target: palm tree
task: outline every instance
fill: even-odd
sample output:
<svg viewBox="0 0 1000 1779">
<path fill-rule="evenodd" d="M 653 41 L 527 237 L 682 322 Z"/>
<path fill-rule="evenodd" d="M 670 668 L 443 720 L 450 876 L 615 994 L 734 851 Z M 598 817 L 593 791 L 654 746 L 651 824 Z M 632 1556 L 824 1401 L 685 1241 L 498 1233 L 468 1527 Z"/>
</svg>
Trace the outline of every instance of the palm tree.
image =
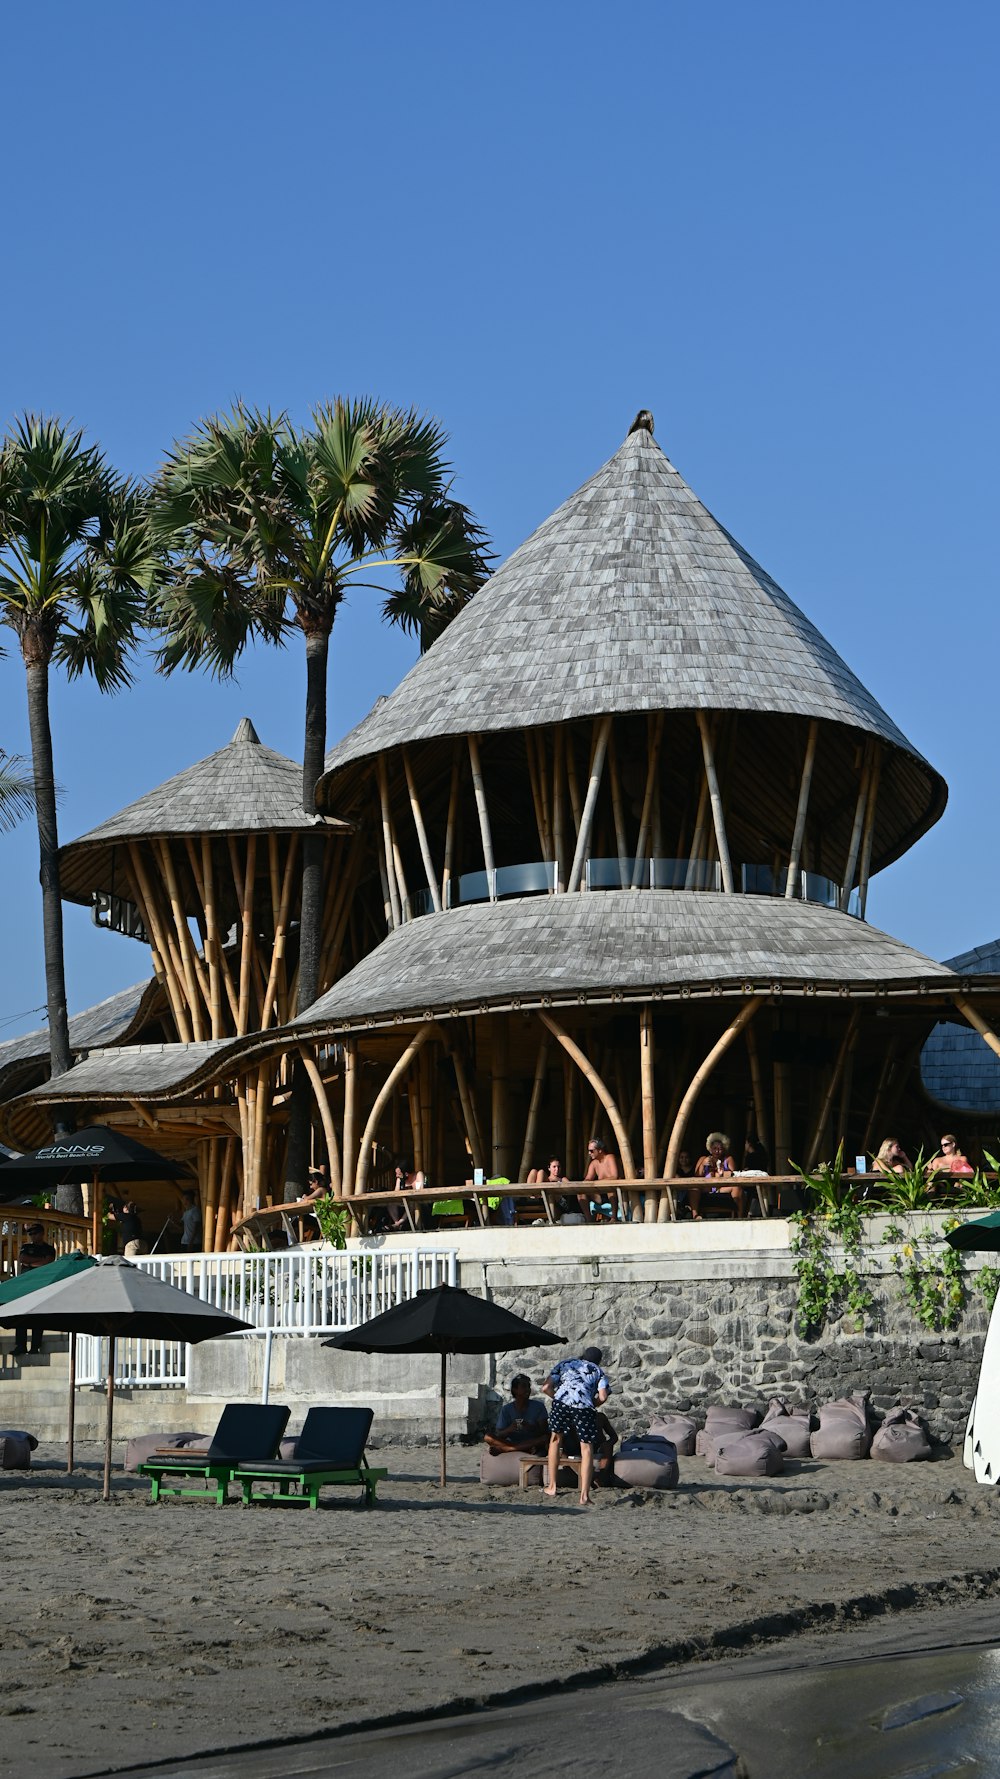
<svg viewBox="0 0 1000 1779">
<path fill-rule="evenodd" d="M 303 809 L 315 814 L 315 787 L 323 768 L 327 736 L 327 685 L 330 636 L 339 606 L 353 587 L 383 592 L 385 617 L 417 633 L 425 647 L 487 578 L 488 540 L 467 509 L 450 495 L 443 431 L 425 417 L 366 400 L 339 400 L 314 410 L 310 428 L 298 429 L 288 419 L 236 405 L 232 413 L 207 420 L 169 455 L 154 485 L 155 524 L 172 563 L 157 600 L 164 639 L 159 662 L 164 671 L 205 665 L 219 677 L 228 676 L 251 640 L 281 646 L 296 627 L 304 637 L 307 677 L 303 756 Z M 323 845 L 319 835 L 307 836 L 303 849 L 298 1008 L 307 1007 L 319 994 Z M 298 1184 L 305 1160 L 304 1100 L 297 1096 L 289 1143 L 288 1178 Z"/>
<path fill-rule="evenodd" d="M 38 830 L 51 1073 L 55 1078 L 71 1065 L 65 985 L 62 917 L 58 871 L 58 833 L 49 705 L 50 666 L 63 666 L 71 679 L 88 670 L 103 691 L 116 691 L 130 683 L 129 659 L 155 573 L 146 494 L 111 470 L 99 449 L 58 419 L 26 415 L 11 427 L 0 446 L 0 622 L 16 633 L 26 672 L 34 799 Z"/>
<path fill-rule="evenodd" d="M 32 778 L 25 770 L 25 762 L 18 756 L 8 754 L 0 747 L 0 832 L 11 828 L 34 807 L 34 791 Z"/>
</svg>

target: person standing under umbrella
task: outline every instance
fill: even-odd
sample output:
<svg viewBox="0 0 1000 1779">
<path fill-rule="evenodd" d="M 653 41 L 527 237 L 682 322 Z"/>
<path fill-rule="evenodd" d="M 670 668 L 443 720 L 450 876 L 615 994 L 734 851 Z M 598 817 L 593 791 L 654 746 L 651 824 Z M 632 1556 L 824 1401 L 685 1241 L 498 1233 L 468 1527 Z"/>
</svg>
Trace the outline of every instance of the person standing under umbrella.
<svg viewBox="0 0 1000 1779">
<path fill-rule="evenodd" d="M 27 1241 L 20 1246 L 18 1257 L 18 1272 L 19 1276 L 50 1264 L 56 1260 L 56 1250 L 45 1238 L 45 1231 L 43 1223 L 37 1222 L 26 1226 Z M 41 1325 L 31 1324 L 30 1329 L 30 1349 L 33 1354 L 43 1352 L 44 1330 Z M 13 1353 L 22 1356 L 28 1351 L 24 1338 L 25 1330 L 17 1330 Z"/>
<path fill-rule="evenodd" d="M 555 1496 L 563 1435 L 575 1434 L 579 1441 L 581 1454 L 580 1505 L 590 1505 L 594 1463 L 594 1452 L 599 1434 L 597 1409 L 605 1403 L 611 1391 L 610 1380 L 602 1368 L 602 1352 L 597 1347 L 587 1347 L 579 1358 L 564 1360 L 555 1365 L 542 1386 L 543 1392 L 554 1399 L 549 1419 L 548 1481 L 543 1492 L 551 1497 Z"/>
</svg>

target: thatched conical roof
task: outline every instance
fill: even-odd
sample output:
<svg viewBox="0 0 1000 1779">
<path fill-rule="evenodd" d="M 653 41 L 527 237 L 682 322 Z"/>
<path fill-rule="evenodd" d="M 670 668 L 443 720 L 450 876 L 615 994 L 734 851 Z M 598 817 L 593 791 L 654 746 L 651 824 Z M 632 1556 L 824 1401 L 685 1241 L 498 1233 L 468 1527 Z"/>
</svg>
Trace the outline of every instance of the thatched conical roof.
<svg viewBox="0 0 1000 1779">
<path fill-rule="evenodd" d="M 229 743 L 163 783 L 60 850 L 60 880 L 66 899 L 88 902 L 94 889 L 115 893 L 114 847 L 121 843 L 159 836 L 303 831 L 315 826 L 318 818 L 326 829 L 346 826 L 326 818 L 307 817 L 302 806 L 302 766 L 262 744 L 251 720 L 244 716 Z"/>
<path fill-rule="evenodd" d="M 320 796 L 329 795 L 330 773 L 393 746 L 448 735 L 516 729 L 613 712 L 731 710 L 813 717 L 879 738 L 905 755 L 907 843 L 941 813 L 946 792 L 942 781 L 807 617 L 703 505 L 643 425 L 631 431 L 615 455 L 518 548 L 398 686 L 328 756 Z"/>
</svg>

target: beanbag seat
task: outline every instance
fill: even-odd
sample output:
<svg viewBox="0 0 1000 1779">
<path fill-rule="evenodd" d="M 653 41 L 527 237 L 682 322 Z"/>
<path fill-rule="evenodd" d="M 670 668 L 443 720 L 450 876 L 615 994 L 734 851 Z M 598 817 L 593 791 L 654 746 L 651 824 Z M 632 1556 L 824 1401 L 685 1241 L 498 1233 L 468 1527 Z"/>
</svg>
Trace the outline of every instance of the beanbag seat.
<svg viewBox="0 0 1000 1779">
<path fill-rule="evenodd" d="M 761 1427 L 744 1433 L 738 1438 L 721 1441 L 715 1465 L 716 1474 L 726 1476 L 745 1476 L 774 1475 L 783 1473 L 785 1444 L 782 1437 L 772 1430 Z"/>
<path fill-rule="evenodd" d="M 627 1486 L 651 1489 L 671 1489 L 677 1486 L 679 1472 L 676 1447 L 670 1440 L 652 1433 L 623 1440 L 615 1457 L 614 1472 L 616 1479 Z"/>
<path fill-rule="evenodd" d="M 819 1410 L 819 1429 L 811 1434 L 810 1447 L 812 1457 L 836 1461 L 849 1461 L 867 1458 L 871 1449 L 873 1434 L 868 1405 L 869 1392 L 863 1391 L 825 1405 Z"/>
<path fill-rule="evenodd" d="M 675 1447 L 678 1456 L 693 1456 L 696 1450 L 697 1424 L 692 1418 L 679 1414 L 666 1414 L 654 1418 L 651 1422 L 648 1430 L 651 1435 L 669 1440 Z"/>
<path fill-rule="evenodd" d="M 213 1435 L 190 1431 L 170 1434 L 151 1434 L 136 1436 L 127 1443 L 124 1467 L 126 1471 L 135 1471 L 143 1464 L 159 1453 L 170 1451 L 197 1453 L 207 1451 L 212 1442 Z M 287 1437 L 282 1439 L 279 1450 L 281 1459 L 290 1460 L 296 1456 L 297 1437 Z"/>
<path fill-rule="evenodd" d="M 705 1427 L 696 1437 L 696 1453 L 704 1456 L 709 1465 L 714 1464 L 717 1457 L 720 1442 L 725 1436 L 753 1430 L 760 1423 L 760 1411 L 754 1407 L 728 1406 L 710 1407 L 707 1412 Z"/>
<path fill-rule="evenodd" d="M 772 1427 L 778 1431 L 785 1443 L 787 1457 L 794 1459 L 808 1458 L 810 1454 L 811 1415 L 808 1408 L 792 1407 L 784 1398 L 774 1397 L 770 1402 L 761 1425 L 765 1428 Z"/>
<path fill-rule="evenodd" d="M 916 1411 L 910 1408 L 898 1407 L 888 1411 L 882 1426 L 874 1435 L 871 1448 L 871 1459 L 896 1463 L 927 1460 L 932 1456 L 928 1430 L 925 1423 Z"/>
<path fill-rule="evenodd" d="M 31 1452 L 37 1448 L 38 1440 L 28 1432 L 21 1430 L 0 1430 L 0 1470 L 25 1470 L 30 1468 Z"/>
<path fill-rule="evenodd" d="M 504 1486 L 518 1486 L 520 1479 L 520 1463 L 519 1454 L 513 1452 L 495 1453 L 484 1447 L 480 1460 L 480 1482 Z M 540 1454 L 537 1463 L 527 1470 L 527 1486 L 541 1486 L 544 1459 Z"/>
</svg>

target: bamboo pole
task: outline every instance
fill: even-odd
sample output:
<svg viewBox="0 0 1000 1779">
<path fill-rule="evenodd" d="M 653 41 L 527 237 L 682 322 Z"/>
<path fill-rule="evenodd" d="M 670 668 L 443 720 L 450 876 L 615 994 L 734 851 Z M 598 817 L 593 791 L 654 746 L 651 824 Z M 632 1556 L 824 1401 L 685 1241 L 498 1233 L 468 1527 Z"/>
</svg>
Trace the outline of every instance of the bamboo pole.
<svg viewBox="0 0 1000 1779">
<path fill-rule="evenodd" d="M 664 1177 L 673 1177 L 683 1141 L 688 1118 L 702 1088 L 718 1062 L 756 1013 L 763 1002 L 764 996 L 756 995 L 747 999 L 698 1067 L 683 1097 L 675 1120 L 668 1147 Z"/>
<path fill-rule="evenodd" d="M 430 1049 L 426 1046 L 421 1053 L 416 1065 L 420 1078 L 420 1110 L 423 1166 L 426 1174 L 431 1172 L 435 1158 L 432 1143 L 434 1094 L 430 1068 Z"/>
<path fill-rule="evenodd" d="M 578 780 L 576 762 L 576 753 L 572 729 L 566 728 L 565 748 L 567 783 L 575 828 L 574 845 L 582 824 L 583 809 Z"/>
<path fill-rule="evenodd" d="M 564 817 L 564 776 L 565 734 L 561 725 L 555 728 L 553 747 L 553 820 L 554 872 L 554 893 L 563 893 L 565 886 L 565 855 L 566 851 Z"/>
<path fill-rule="evenodd" d="M 576 1144 L 576 1102 L 577 1072 L 569 1055 L 564 1053 L 563 1059 L 564 1069 L 564 1122 L 565 1164 L 568 1174 L 572 1175 L 572 1160 Z"/>
<path fill-rule="evenodd" d="M 288 922 L 292 891 L 294 885 L 298 838 L 297 834 L 291 834 L 284 872 L 275 904 L 275 920 L 270 968 L 261 1010 L 261 1030 L 271 1022 L 272 1004 L 275 998 L 280 971 L 285 955 Z M 276 886 L 272 881 L 272 898 Z"/>
<path fill-rule="evenodd" d="M 646 1183 L 656 1179 L 657 1148 L 656 1142 L 657 1134 L 655 1098 L 655 1064 L 653 1016 L 651 1007 L 645 1005 L 640 1012 L 640 1081 L 642 1116 L 643 1170 Z M 647 1190 L 645 1196 L 644 1221 L 648 1224 L 657 1221 L 659 1196 Z"/>
<path fill-rule="evenodd" d="M 865 757 L 860 780 L 855 812 L 840 898 L 840 909 L 845 912 L 848 907 L 856 870 L 863 826 L 866 810 L 871 772 L 871 753 L 870 744 L 866 744 Z"/>
<path fill-rule="evenodd" d="M 270 1196 L 265 1175 L 267 1120 L 270 1102 L 270 1085 L 268 1064 L 259 1064 L 257 1072 L 255 1106 L 252 1192 L 255 1200 L 265 1200 Z"/>
<path fill-rule="evenodd" d="M 548 773 L 548 752 L 546 734 L 544 730 L 539 729 L 534 732 L 543 823 L 543 828 L 546 862 L 551 862 L 554 857 L 554 825 Z"/>
<path fill-rule="evenodd" d="M 612 724 L 609 740 L 608 759 L 612 806 L 619 866 L 620 885 L 623 889 L 631 886 L 631 872 L 627 864 L 628 844 L 624 805 L 618 768 L 617 745 Z"/>
<path fill-rule="evenodd" d="M 574 856 L 566 892 L 573 893 L 579 889 L 585 863 L 611 728 L 612 720 L 610 714 L 599 719 L 596 729 L 594 748 L 589 781 L 580 824 Z"/>
<path fill-rule="evenodd" d="M 794 899 L 797 890 L 803 840 L 805 832 L 818 738 L 818 720 L 812 719 L 809 724 L 798 797 L 785 891 L 785 899 Z"/>
<path fill-rule="evenodd" d="M 883 750 L 876 745 L 872 762 L 864 830 L 862 841 L 859 874 L 860 898 L 860 915 L 863 920 L 866 916 L 867 898 L 874 833 L 874 826 L 881 771 Z"/>
<path fill-rule="evenodd" d="M 636 890 L 642 883 L 642 874 L 649 842 L 650 822 L 660 749 L 665 719 L 665 715 L 662 711 L 647 720 L 647 738 L 648 754 L 646 779 L 631 887 Z"/>
<path fill-rule="evenodd" d="M 818 1161 L 824 1134 L 847 1060 L 857 1040 L 860 1011 L 856 1006 L 852 1011 L 843 1035 L 821 1102 L 806 1165 L 806 1171 L 810 1173 Z"/>
<path fill-rule="evenodd" d="M 247 1033 L 250 1002 L 251 964 L 253 948 L 253 896 L 256 866 L 256 833 L 250 832 L 247 837 L 245 869 L 240 867 L 235 837 L 228 836 L 231 867 L 240 908 L 241 930 L 239 989 L 237 1021 L 237 1036 Z"/>
<path fill-rule="evenodd" d="M 532 1155 L 536 1142 L 538 1121 L 545 1087 L 551 1041 L 550 1034 L 545 1030 L 540 1041 L 526 1122 L 525 1133 L 517 1177 L 518 1182 L 525 1182 L 532 1163 Z"/>
<path fill-rule="evenodd" d="M 204 969 L 198 957 L 181 897 L 175 863 L 168 839 L 159 839 L 156 843 L 162 871 L 166 883 L 191 1013 L 194 1038 L 198 1041 L 204 1037 L 203 1007 L 210 1012 L 210 993 Z"/>
<path fill-rule="evenodd" d="M 703 710 L 697 710 L 696 715 L 701 740 L 706 779 L 708 786 L 717 848 L 719 856 L 724 892 L 731 894 L 734 890 L 734 880 L 725 827 L 723 804 L 718 780 L 710 727 L 707 715 Z"/>
<path fill-rule="evenodd" d="M 709 791 L 707 778 L 703 777 L 701 781 L 694 828 L 685 879 L 685 890 L 693 888 L 696 874 L 696 866 L 701 860 L 708 807 Z"/>
<path fill-rule="evenodd" d="M 512 1148 L 510 1122 L 509 1051 L 509 1015 L 502 1013 L 492 1015 L 490 1022 L 491 1064 L 491 1177 L 510 1177 Z"/>
<path fill-rule="evenodd" d="M 218 936 L 210 835 L 204 834 L 201 838 L 201 889 L 206 927 L 205 950 L 209 971 L 210 1001 L 210 1026 L 213 1039 L 224 1036 L 219 940 Z M 192 842 L 192 869 L 194 863 Z"/>
<path fill-rule="evenodd" d="M 205 1178 L 204 1208 L 202 1222 L 202 1247 L 204 1252 L 212 1252 L 218 1207 L 221 1150 L 224 1140 L 216 1137 L 207 1146 L 207 1164 Z"/>
<path fill-rule="evenodd" d="M 485 1155 L 475 1102 L 469 1083 L 460 1049 L 449 1041 L 446 1034 L 441 1034 L 453 1066 L 464 1121 L 474 1167 L 485 1169 Z"/>
<path fill-rule="evenodd" d="M 180 1042 L 191 1042 L 191 1027 L 182 993 L 179 988 L 180 971 L 174 971 L 168 937 L 161 924 L 160 913 L 138 844 L 133 842 L 129 844 L 129 855 L 133 878 L 141 901 L 140 912 L 145 926 L 153 941 L 154 957 L 158 954 L 161 966 L 163 983 L 166 989 Z"/>
<path fill-rule="evenodd" d="M 454 743 L 446 825 L 444 859 L 442 875 L 442 899 L 446 907 L 450 905 L 450 888 L 453 874 L 461 762 L 460 742 L 457 737 Z"/>
<path fill-rule="evenodd" d="M 548 863 L 549 851 L 547 840 L 544 807 L 540 785 L 539 768 L 535 748 L 535 738 L 532 730 L 528 729 L 524 733 L 524 741 L 530 788 L 532 797 L 539 843 L 543 859 Z"/>
<path fill-rule="evenodd" d="M 479 736 L 471 732 L 468 737 L 468 748 L 484 858 L 484 868 L 487 874 L 490 901 L 495 901 L 495 869 L 492 839 L 482 771 Z"/>
<path fill-rule="evenodd" d="M 428 1021 L 420 1027 L 411 1042 L 394 1065 L 381 1088 L 377 1094 L 364 1129 L 359 1149 L 354 1190 L 357 1195 L 364 1192 L 370 1165 L 370 1151 L 384 1109 L 398 1081 L 404 1076 L 434 1028 L 434 1022 Z"/>
<path fill-rule="evenodd" d="M 398 928 L 402 923 L 402 916 L 399 887 L 396 879 L 391 818 L 388 790 L 388 776 L 385 755 L 379 755 L 377 762 L 377 774 L 380 802 L 381 822 L 391 907 L 393 929 Z"/>
<path fill-rule="evenodd" d="M 343 1045 L 344 1079 L 344 1107 L 342 1176 L 345 1192 L 350 1193 L 353 1185 L 356 1161 L 355 1152 L 357 1129 L 359 1070 L 358 1045 L 356 1039 L 346 1038 Z"/>
<path fill-rule="evenodd" d="M 226 1139 L 222 1162 L 218 1204 L 214 1232 L 214 1252 L 219 1253 L 225 1251 L 230 1220 L 232 1181 L 236 1149 L 236 1139 L 231 1137 Z"/>
<path fill-rule="evenodd" d="M 299 1055 L 313 1090 L 327 1147 L 331 1186 L 334 1196 L 345 1196 L 339 1149 L 335 1125 L 325 1084 L 318 1066 L 307 1046 L 301 1045 L 299 1049 Z"/>
<path fill-rule="evenodd" d="M 442 899 L 437 877 L 434 868 L 426 829 L 408 751 L 405 746 L 402 750 L 404 770 L 411 809 L 419 847 L 434 911 L 439 914 L 442 910 Z"/>
<path fill-rule="evenodd" d="M 979 1034 L 987 1045 L 996 1055 L 1000 1057 L 1000 1038 L 972 1001 L 962 995 L 951 996 L 954 1005 L 966 1020 Z"/>
<path fill-rule="evenodd" d="M 750 1068 L 757 1141 L 770 1153 L 770 1120 L 768 1115 L 761 1063 L 756 1031 L 752 1023 L 744 1028 L 744 1033 Z"/>
<path fill-rule="evenodd" d="M 636 1169 L 626 1129 L 617 1105 L 610 1091 L 579 1046 L 549 1013 L 542 1011 L 538 1017 L 575 1063 L 599 1098 L 612 1127 L 619 1150 L 624 1180 L 630 1182 L 636 1179 Z"/>
</svg>

